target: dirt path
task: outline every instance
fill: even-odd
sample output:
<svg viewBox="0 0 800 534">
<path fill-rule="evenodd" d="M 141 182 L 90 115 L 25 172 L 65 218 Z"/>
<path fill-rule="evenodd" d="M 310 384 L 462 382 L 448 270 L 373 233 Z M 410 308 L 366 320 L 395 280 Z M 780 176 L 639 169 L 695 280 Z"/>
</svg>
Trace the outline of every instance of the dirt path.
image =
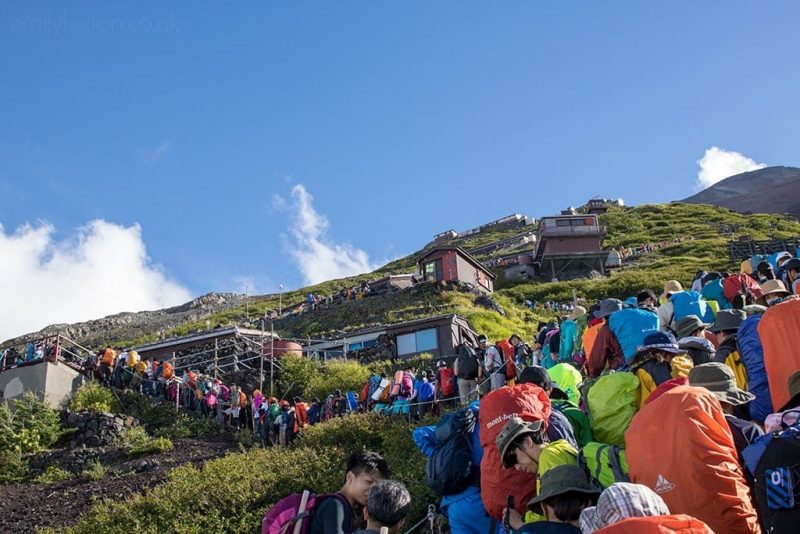
<svg viewBox="0 0 800 534">
<path fill-rule="evenodd" d="M 100 481 L 92 482 L 77 477 L 53 484 L 35 484 L 31 483 L 0 486 L 0 532 L 28 533 L 44 527 L 58 528 L 74 524 L 80 516 L 91 508 L 98 497 L 119 499 L 157 485 L 163 481 L 170 470 L 189 462 L 198 464 L 238 449 L 238 445 L 230 440 L 204 441 L 189 439 L 181 439 L 174 442 L 175 447 L 172 451 L 128 461 L 109 467 L 109 471 L 124 473 L 142 468 L 142 460 L 150 462 L 157 461 L 157 465 L 151 464 L 146 470 L 118 476 L 108 475 Z"/>
</svg>

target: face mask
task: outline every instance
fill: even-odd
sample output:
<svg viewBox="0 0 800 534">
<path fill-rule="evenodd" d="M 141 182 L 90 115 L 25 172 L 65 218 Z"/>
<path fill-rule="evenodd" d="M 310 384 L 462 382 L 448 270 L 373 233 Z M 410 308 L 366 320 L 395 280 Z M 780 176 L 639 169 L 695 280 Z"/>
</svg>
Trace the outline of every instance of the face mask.
<svg viewBox="0 0 800 534">
<path fill-rule="evenodd" d="M 767 306 L 767 307 L 771 307 L 783 302 L 784 298 L 785 297 L 774 297 L 776 298 L 766 300 Z"/>
</svg>

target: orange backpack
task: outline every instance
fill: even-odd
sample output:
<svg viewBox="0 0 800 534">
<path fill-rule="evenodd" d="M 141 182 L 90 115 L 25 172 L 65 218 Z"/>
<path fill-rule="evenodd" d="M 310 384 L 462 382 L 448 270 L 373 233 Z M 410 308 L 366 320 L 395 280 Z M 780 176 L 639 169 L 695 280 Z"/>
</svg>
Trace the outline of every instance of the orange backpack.
<svg viewBox="0 0 800 534">
<path fill-rule="evenodd" d="M 652 403 L 645 404 L 634 417 L 625 435 L 627 460 L 631 482 L 647 485 L 661 496 L 671 512 L 690 515 L 703 521 L 716 532 L 728 534 L 750 534 L 761 533 L 758 520 L 737 454 L 730 429 L 717 398 L 705 388 L 678 386 L 664 393 Z"/>
<path fill-rule="evenodd" d="M 800 299 L 790 299 L 768 309 L 763 315 L 757 327 L 758 335 L 762 342 L 764 362 L 769 385 L 770 394 L 774 410 L 779 412 L 790 399 L 788 388 L 788 380 L 791 374 L 800 369 Z"/>
<path fill-rule="evenodd" d="M 540 388 L 532 384 L 522 384 L 512 387 L 506 386 L 491 392 L 481 400 L 479 414 L 479 433 L 483 454 L 481 465 L 481 496 L 488 514 L 498 520 L 502 520 L 502 513 L 506 505 L 508 495 L 514 495 L 515 508 L 521 513 L 525 513 L 528 501 L 534 496 L 536 488 L 535 476 L 515 469 L 504 469 L 494 440 L 510 418 L 517 416 L 527 421 L 542 420 L 546 423 L 550 415 L 551 407 L 547 394 Z"/>
<path fill-rule="evenodd" d="M 682 514 L 660 516 L 642 517 L 632 517 L 596 531 L 595 534 L 711 534 L 715 534 L 705 523 L 693 517 Z"/>
</svg>

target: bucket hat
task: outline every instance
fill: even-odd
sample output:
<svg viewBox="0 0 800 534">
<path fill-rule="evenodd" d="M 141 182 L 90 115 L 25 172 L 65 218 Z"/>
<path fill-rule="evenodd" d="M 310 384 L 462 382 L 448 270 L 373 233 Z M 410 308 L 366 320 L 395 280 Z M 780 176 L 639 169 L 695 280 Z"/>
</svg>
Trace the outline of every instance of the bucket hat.
<svg viewBox="0 0 800 534">
<path fill-rule="evenodd" d="M 689 336 L 695 332 L 698 328 L 706 328 L 711 325 L 703 322 L 697 315 L 688 315 L 678 320 L 675 326 L 677 340 Z"/>
<path fill-rule="evenodd" d="M 662 299 L 674 293 L 680 292 L 684 290 L 682 285 L 679 281 L 675 280 L 670 280 L 665 283 L 664 290 L 660 297 Z"/>
<path fill-rule="evenodd" d="M 745 311 L 732 309 L 733 310 L 721 310 L 717 313 L 716 320 L 708 329 L 710 333 L 717 333 L 728 330 L 737 330 L 746 317 Z"/>
<path fill-rule="evenodd" d="M 518 438 L 528 434 L 537 434 L 542 430 L 543 420 L 538 420 L 531 422 L 527 422 L 516 416 L 509 419 L 494 441 L 501 456 L 502 462 L 504 468 L 511 468 L 517 463 L 510 458 L 509 451 Z"/>
<path fill-rule="evenodd" d="M 559 465 L 548 470 L 540 479 L 540 490 L 538 495 L 531 499 L 528 503 L 529 506 L 539 503 L 550 498 L 558 496 L 570 492 L 578 492 L 593 495 L 601 494 L 601 489 L 590 483 L 584 471 L 576 465 Z"/>
<path fill-rule="evenodd" d="M 587 312 L 586 308 L 582 306 L 579 305 L 574 307 L 570 314 L 568 315 L 568 319 L 573 320 L 574 320 L 581 316 L 586 314 Z"/>
<path fill-rule="evenodd" d="M 732 370 L 727 365 L 716 362 L 711 362 L 694 367 L 689 373 L 689 383 L 691 386 L 702 387 L 708 390 L 721 401 L 735 406 L 745 404 L 755 399 L 755 395 L 740 389 L 736 386 L 736 380 Z"/>
<path fill-rule="evenodd" d="M 643 345 L 638 348 L 634 357 L 651 350 L 659 350 L 674 354 L 682 354 L 686 352 L 684 349 L 680 348 L 674 336 L 670 332 L 657 331 L 653 331 L 644 336 Z"/>
<path fill-rule="evenodd" d="M 755 301 L 761 305 L 766 305 L 769 296 L 787 296 L 790 294 L 783 282 L 780 280 L 769 280 L 762 284 L 762 295 Z"/>
<path fill-rule="evenodd" d="M 622 309 L 622 301 L 618 299 L 608 298 L 600 301 L 600 305 L 599 310 L 595 313 L 595 317 L 600 318 L 609 316 L 613 313 Z"/>
</svg>

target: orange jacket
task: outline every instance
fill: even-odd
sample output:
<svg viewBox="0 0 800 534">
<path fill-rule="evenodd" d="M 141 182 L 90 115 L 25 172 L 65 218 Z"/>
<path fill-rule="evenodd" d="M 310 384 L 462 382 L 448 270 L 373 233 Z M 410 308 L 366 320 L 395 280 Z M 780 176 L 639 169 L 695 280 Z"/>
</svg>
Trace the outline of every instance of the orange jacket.
<svg viewBox="0 0 800 534">
<path fill-rule="evenodd" d="M 115 351 L 111 348 L 106 348 L 103 353 L 102 362 L 104 365 L 111 366 L 114 364 L 114 360 L 116 356 Z"/>
<path fill-rule="evenodd" d="M 704 388 L 679 386 L 663 393 L 657 400 L 646 404 L 634 417 L 625 435 L 627 460 L 631 482 L 644 484 L 659 494 L 673 513 L 690 515 L 703 521 L 715 532 L 729 534 L 755 534 L 761 532 L 757 517 L 729 427 L 717 398 Z"/>
<path fill-rule="evenodd" d="M 758 324 L 757 330 L 763 346 L 764 360 L 774 410 L 779 412 L 790 399 L 788 388 L 788 380 L 790 375 L 800 368 L 800 346 L 797 342 L 800 338 L 800 299 L 791 299 L 766 310 Z"/>
<path fill-rule="evenodd" d="M 594 532 L 597 534 L 668 534 L 672 533 L 689 534 L 715 534 L 704 522 L 687 515 L 678 514 L 674 515 L 629 518 Z"/>
</svg>

